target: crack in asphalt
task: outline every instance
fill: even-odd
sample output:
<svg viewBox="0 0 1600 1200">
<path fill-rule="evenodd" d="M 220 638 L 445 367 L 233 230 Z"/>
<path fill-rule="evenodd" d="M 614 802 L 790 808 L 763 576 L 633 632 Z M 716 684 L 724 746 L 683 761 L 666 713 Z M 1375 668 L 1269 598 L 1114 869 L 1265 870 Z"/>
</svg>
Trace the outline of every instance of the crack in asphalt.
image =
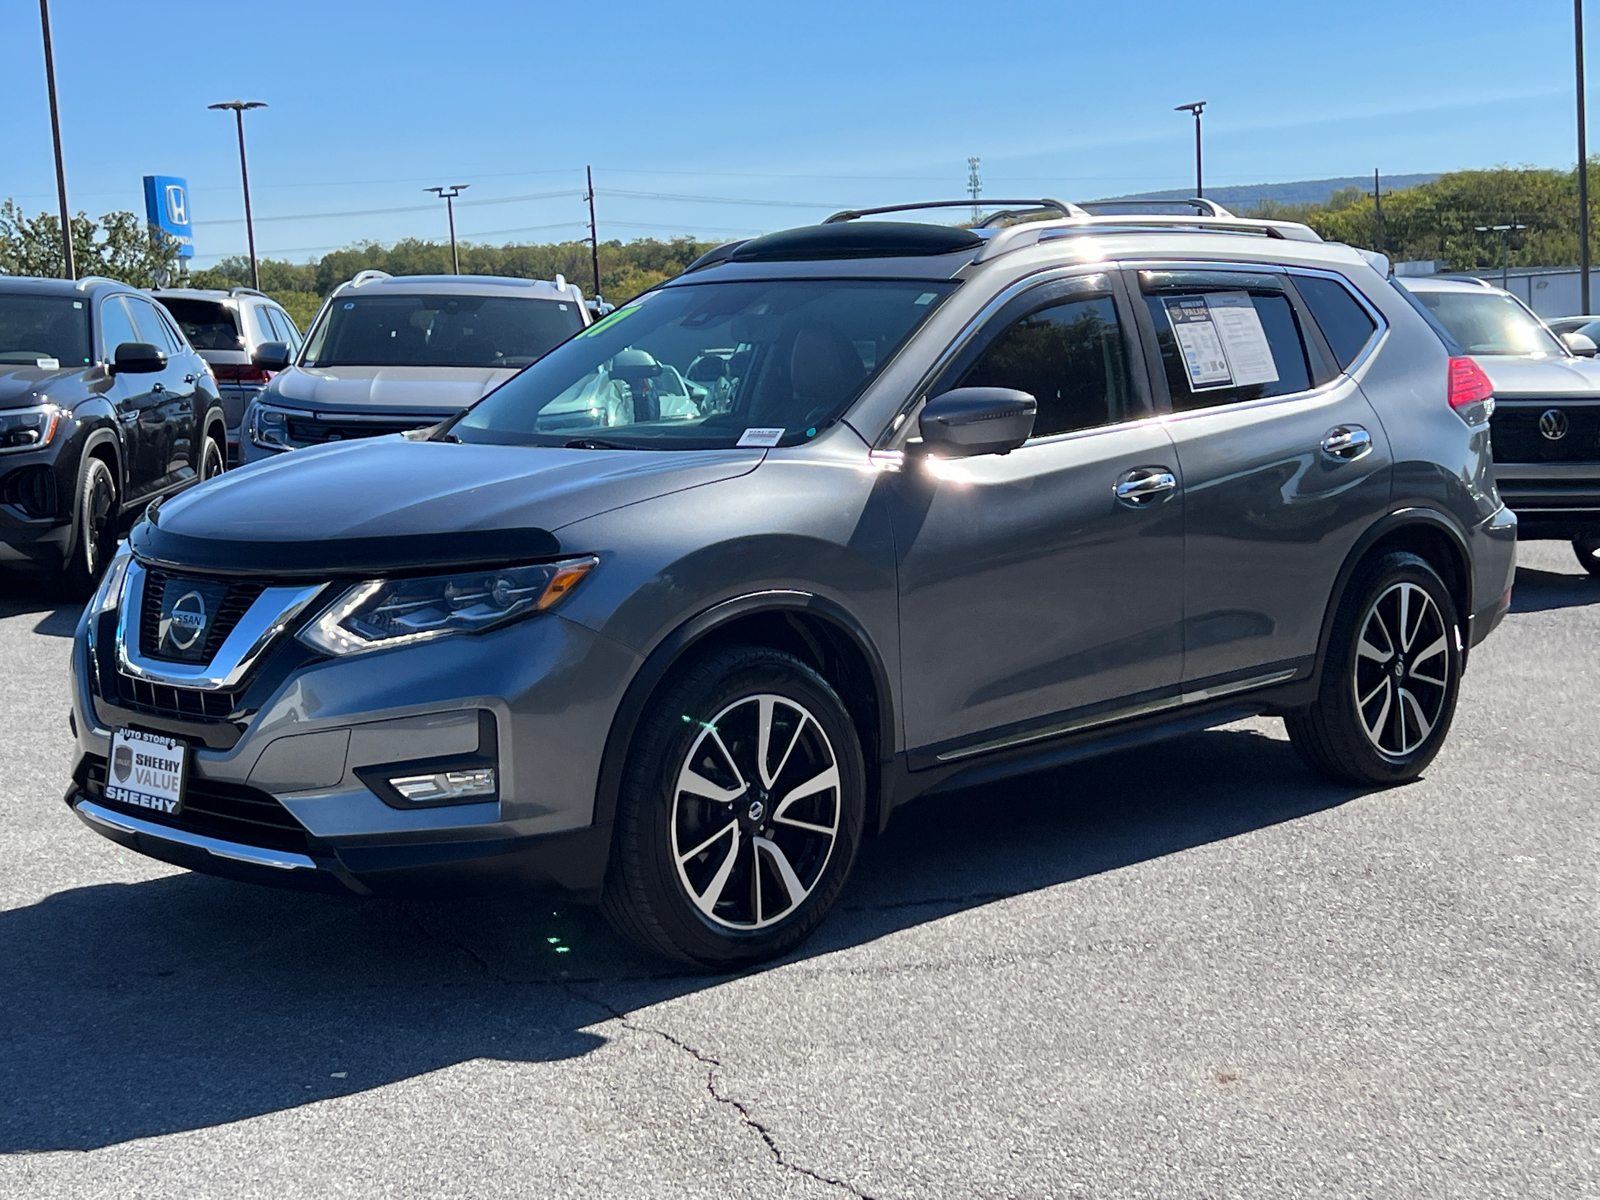
<svg viewBox="0 0 1600 1200">
<path fill-rule="evenodd" d="M 971 893 L 966 895 L 919 898 L 873 904 L 849 905 L 840 905 L 838 910 L 842 912 L 882 912 L 937 905 L 986 903 L 1013 898 L 1023 893 L 1013 890 Z"/>
<path fill-rule="evenodd" d="M 685 1042 L 667 1031 L 639 1024 L 627 1013 L 599 997 L 587 995 L 564 981 L 560 985 L 572 996 L 600 1008 L 630 1031 L 655 1036 L 687 1054 L 706 1068 L 706 1089 L 713 1100 L 732 1109 L 743 1123 L 757 1133 L 778 1165 L 824 1184 L 842 1189 L 861 1200 L 876 1199 L 844 1180 L 824 1174 L 789 1160 L 777 1142 L 771 1129 L 757 1120 L 742 1101 L 717 1089 L 717 1072 L 726 1068 L 718 1059 Z"/>
</svg>

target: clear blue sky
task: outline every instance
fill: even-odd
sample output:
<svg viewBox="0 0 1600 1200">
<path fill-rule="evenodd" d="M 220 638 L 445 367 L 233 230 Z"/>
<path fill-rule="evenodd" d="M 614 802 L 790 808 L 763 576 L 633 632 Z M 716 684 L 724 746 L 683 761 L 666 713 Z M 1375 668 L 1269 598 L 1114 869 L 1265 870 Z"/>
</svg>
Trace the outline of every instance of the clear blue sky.
<svg viewBox="0 0 1600 1200">
<path fill-rule="evenodd" d="M 602 238 L 739 235 L 813 221 L 835 207 L 964 194 L 967 156 L 981 155 L 985 193 L 1080 198 L 1183 186 L 1192 180 L 1192 124 L 1173 104 L 1206 98 L 1206 182 L 1216 185 L 1521 164 L 1570 167 L 1575 158 L 1570 5 L 1561 0 L 1304 4 L 1255 2 L 1017 6 L 869 0 L 761 0 L 415 3 L 410 0 L 277 0 L 272 4 L 163 5 L 55 0 L 52 9 L 70 199 L 75 210 L 141 209 L 143 173 L 187 176 L 201 266 L 245 247 L 232 118 L 205 105 L 234 97 L 270 103 L 246 118 L 260 253 L 300 260 L 359 240 L 446 236 L 443 208 L 420 190 L 427 184 L 471 183 L 457 218 L 462 238 L 489 242 L 554 240 L 583 235 L 582 166 L 595 164 Z M 56 207 L 37 8 L 32 0 L 1 5 L 0 190 L 32 213 Z"/>
</svg>

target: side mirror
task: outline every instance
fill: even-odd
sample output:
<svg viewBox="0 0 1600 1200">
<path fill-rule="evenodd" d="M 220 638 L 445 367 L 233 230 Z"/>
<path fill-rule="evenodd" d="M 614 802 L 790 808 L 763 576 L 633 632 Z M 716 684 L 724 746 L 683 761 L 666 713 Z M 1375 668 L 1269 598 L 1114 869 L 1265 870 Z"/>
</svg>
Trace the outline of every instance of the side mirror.
<svg viewBox="0 0 1600 1200">
<path fill-rule="evenodd" d="M 252 356 L 252 365 L 261 370 L 277 372 L 287 369 L 290 364 L 292 356 L 289 346 L 282 342 L 268 342 L 260 344 Z"/>
<path fill-rule="evenodd" d="M 164 351 L 149 343 L 128 342 L 120 344 L 115 349 L 111 374 L 139 374 L 160 372 L 167 367 L 167 357 Z"/>
<path fill-rule="evenodd" d="M 1012 388 L 970 387 L 954 389 L 926 401 L 918 421 L 925 450 L 947 457 L 965 457 L 989 454 L 1005 454 L 1022 445 L 1032 435 L 1037 409 L 1035 397 Z"/>
<path fill-rule="evenodd" d="M 1582 357 L 1593 358 L 1600 349 L 1594 340 L 1582 333 L 1570 332 L 1561 335 L 1562 341 L 1571 352 Z"/>
</svg>

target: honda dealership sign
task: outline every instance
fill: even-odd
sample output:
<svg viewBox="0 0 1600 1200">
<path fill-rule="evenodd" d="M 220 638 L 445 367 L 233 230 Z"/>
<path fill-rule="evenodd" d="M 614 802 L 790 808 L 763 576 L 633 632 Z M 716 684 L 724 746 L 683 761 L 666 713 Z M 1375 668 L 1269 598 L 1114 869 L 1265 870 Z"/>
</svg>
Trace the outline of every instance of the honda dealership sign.
<svg viewBox="0 0 1600 1200">
<path fill-rule="evenodd" d="M 191 229 L 187 183 L 186 179 L 163 176 L 144 176 L 144 183 L 147 218 L 150 224 L 160 229 L 177 243 L 179 256 L 185 258 L 192 257 L 195 253 Z"/>
</svg>

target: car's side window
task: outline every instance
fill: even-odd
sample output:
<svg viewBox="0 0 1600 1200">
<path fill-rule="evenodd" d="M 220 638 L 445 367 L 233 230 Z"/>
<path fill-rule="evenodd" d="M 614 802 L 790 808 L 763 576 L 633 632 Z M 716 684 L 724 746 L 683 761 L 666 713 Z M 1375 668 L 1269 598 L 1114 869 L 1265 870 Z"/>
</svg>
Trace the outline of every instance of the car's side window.
<svg viewBox="0 0 1600 1200">
<path fill-rule="evenodd" d="M 278 325 L 275 314 L 267 305 L 254 305 L 253 311 L 257 327 L 263 341 L 287 341 Z"/>
<path fill-rule="evenodd" d="M 1323 276 L 1293 275 L 1294 282 L 1338 362 L 1341 369 L 1347 369 L 1360 355 L 1377 330 L 1377 325 L 1370 314 L 1343 284 Z"/>
<path fill-rule="evenodd" d="M 170 354 L 176 351 L 177 347 L 170 336 L 154 305 L 144 300 L 132 297 L 123 297 L 130 310 L 139 335 L 136 340 L 153 346 Z"/>
<path fill-rule="evenodd" d="M 1149 311 L 1175 412 L 1206 408 L 1309 390 L 1312 385 L 1311 367 L 1295 308 L 1279 281 L 1271 276 L 1209 272 L 1147 272 L 1140 272 L 1140 283 Z"/>
<path fill-rule="evenodd" d="M 107 361 L 114 359 L 116 348 L 124 343 L 135 343 L 143 340 L 136 332 L 131 318 L 120 295 L 111 295 L 103 301 L 100 308 L 100 328 L 104 356 Z"/>
<path fill-rule="evenodd" d="M 993 339 L 959 379 L 958 387 L 1008 387 L 1034 395 L 1038 408 L 1033 438 L 1046 437 L 1119 422 L 1129 417 L 1129 377 L 1125 345 L 1113 300 L 1107 296 L 1071 297 L 1039 307 L 1016 320 Z"/>
</svg>

